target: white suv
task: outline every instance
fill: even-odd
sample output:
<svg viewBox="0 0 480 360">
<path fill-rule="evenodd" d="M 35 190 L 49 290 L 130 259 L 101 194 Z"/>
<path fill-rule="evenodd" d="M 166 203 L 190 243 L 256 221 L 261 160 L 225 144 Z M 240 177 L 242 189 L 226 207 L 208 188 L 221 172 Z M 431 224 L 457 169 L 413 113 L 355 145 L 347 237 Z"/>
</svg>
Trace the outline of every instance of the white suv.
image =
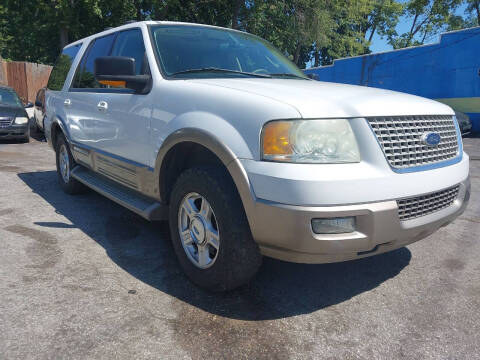
<svg viewBox="0 0 480 360">
<path fill-rule="evenodd" d="M 45 133 L 56 154 L 59 183 L 68 194 L 78 193 L 85 184 L 149 220 L 169 219 L 173 245 L 181 266 L 194 283 L 212 290 L 228 290 L 247 282 L 258 270 L 263 255 L 294 262 L 321 263 L 356 259 L 396 249 L 428 236 L 463 213 L 469 198 L 469 159 L 462 149 L 461 137 L 452 109 L 434 101 L 394 92 L 311 80 L 269 43 L 253 35 L 233 30 L 201 25 L 151 21 L 129 24 L 77 41 L 64 49 L 50 77 L 46 98 Z"/>
</svg>

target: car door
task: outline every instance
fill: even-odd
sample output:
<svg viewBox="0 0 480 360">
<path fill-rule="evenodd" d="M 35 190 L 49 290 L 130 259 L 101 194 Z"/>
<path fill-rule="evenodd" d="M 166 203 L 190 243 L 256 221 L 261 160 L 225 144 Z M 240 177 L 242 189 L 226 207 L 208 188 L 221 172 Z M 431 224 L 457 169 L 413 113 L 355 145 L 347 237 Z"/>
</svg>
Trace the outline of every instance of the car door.
<svg viewBox="0 0 480 360">
<path fill-rule="evenodd" d="M 111 92 L 99 94 L 99 101 L 103 106 L 102 112 L 104 115 L 103 120 L 96 123 L 97 140 L 96 147 L 106 154 L 139 167 L 147 166 L 150 154 L 149 138 L 152 102 L 150 94 L 137 94 L 132 90 L 121 88 L 111 88 Z M 145 46 L 142 32 L 139 28 L 135 28 L 119 32 L 115 39 L 110 55 L 115 56 L 129 57 L 135 59 L 136 75 L 149 73 L 149 65 L 145 53 Z"/>
<path fill-rule="evenodd" d="M 110 91 L 107 87 L 97 82 L 94 76 L 94 62 L 97 57 L 107 56 L 111 50 L 116 34 L 112 33 L 92 40 L 84 54 L 76 70 L 70 87 L 66 93 L 63 106 L 64 106 L 71 138 L 79 147 L 74 148 L 74 156 L 76 152 L 83 152 L 78 148 L 83 144 L 88 148 L 95 148 L 99 138 L 95 129 L 98 123 L 106 121 L 106 115 L 103 111 L 99 111 L 98 105 L 103 91 Z M 93 165 L 91 162 L 91 157 L 84 157 L 88 165 Z"/>
<path fill-rule="evenodd" d="M 97 38 L 92 41 L 84 55 L 65 100 L 69 123 L 72 128 L 72 137 L 75 141 L 73 152 L 77 160 L 89 166 L 95 171 L 131 188 L 138 189 L 148 163 L 151 104 L 150 96 L 135 94 L 134 90 L 114 86 L 110 83 L 99 82 L 95 79 L 94 68 L 96 58 L 112 55 L 133 57 L 137 62 L 137 73 L 148 71 L 148 65 L 145 61 L 145 47 L 141 29 L 133 28 Z"/>
<path fill-rule="evenodd" d="M 45 93 L 45 105 L 44 109 L 45 113 L 44 122 L 45 127 L 44 131 L 47 138 L 51 139 L 51 122 L 58 118 L 66 128 L 69 137 L 70 135 L 70 130 L 67 118 L 65 102 L 67 93 L 66 93 L 65 89 L 67 89 L 70 83 L 69 76 L 75 70 L 76 64 L 78 61 L 78 55 L 84 43 L 77 43 L 63 49 L 54 66 L 49 77 Z"/>
</svg>

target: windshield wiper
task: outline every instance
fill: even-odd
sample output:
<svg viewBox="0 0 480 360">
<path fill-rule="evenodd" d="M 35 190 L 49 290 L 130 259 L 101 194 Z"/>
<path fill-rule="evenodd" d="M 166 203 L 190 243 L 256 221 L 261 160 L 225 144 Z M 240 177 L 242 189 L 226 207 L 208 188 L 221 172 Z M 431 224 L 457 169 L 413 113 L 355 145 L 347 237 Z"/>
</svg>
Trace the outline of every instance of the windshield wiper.
<svg viewBox="0 0 480 360">
<path fill-rule="evenodd" d="M 298 75 L 297 75 L 290 73 L 273 73 L 268 75 L 272 76 L 270 77 L 275 77 L 296 78 L 305 80 L 309 80 L 309 78 Z"/>
<path fill-rule="evenodd" d="M 246 72 L 235 70 L 226 69 L 211 67 L 205 67 L 207 68 L 192 69 L 180 71 L 175 73 L 171 74 L 171 76 L 182 75 L 180 74 L 199 73 L 208 72 L 227 73 L 231 73 L 245 75 L 255 77 L 266 78 L 270 78 L 272 77 L 268 74 L 260 74 L 256 73 Z"/>
</svg>

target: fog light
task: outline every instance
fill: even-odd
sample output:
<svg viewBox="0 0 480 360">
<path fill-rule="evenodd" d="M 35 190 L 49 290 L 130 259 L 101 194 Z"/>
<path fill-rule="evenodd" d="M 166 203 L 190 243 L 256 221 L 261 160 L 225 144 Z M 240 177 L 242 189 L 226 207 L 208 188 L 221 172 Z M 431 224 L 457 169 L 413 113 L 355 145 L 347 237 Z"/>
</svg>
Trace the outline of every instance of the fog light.
<svg viewBox="0 0 480 360">
<path fill-rule="evenodd" d="M 355 217 L 344 217 L 340 218 L 326 218 L 312 219 L 312 228 L 314 233 L 319 234 L 333 234 L 350 233 L 355 231 Z"/>
</svg>

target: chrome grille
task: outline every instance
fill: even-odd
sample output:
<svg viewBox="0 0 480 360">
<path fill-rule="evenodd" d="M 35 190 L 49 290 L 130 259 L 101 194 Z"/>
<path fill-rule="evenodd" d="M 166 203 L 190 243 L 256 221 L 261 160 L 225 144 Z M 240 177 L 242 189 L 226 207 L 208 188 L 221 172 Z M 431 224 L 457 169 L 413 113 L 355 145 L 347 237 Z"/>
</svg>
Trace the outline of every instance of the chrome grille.
<svg viewBox="0 0 480 360">
<path fill-rule="evenodd" d="M 425 195 L 405 199 L 397 200 L 399 215 L 400 219 L 404 221 L 409 220 L 430 214 L 451 206 L 457 197 L 459 192 L 459 185 L 440 191 Z"/>
<path fill-rule="evenodd" d="M 9 117 L 0 117 L 0 128 L 2 128 L 9 127 L 11 124 L 13 119 Z"/>
<path fill-rule="evenodd" d="M 455 158 L 458 154 L 459 148 L 455 123 L 455 119 L 451 116 L 403 116 L 399 117 L 373 117 L 367 119 L 376 136 L 391 167 L 398 169 L 402 169 L 437 163 Z M 440 135 L 441 139 L 437 146 L 427 146 L 422 139 L 423 134 L 434 132 Z"/>
</svg>

